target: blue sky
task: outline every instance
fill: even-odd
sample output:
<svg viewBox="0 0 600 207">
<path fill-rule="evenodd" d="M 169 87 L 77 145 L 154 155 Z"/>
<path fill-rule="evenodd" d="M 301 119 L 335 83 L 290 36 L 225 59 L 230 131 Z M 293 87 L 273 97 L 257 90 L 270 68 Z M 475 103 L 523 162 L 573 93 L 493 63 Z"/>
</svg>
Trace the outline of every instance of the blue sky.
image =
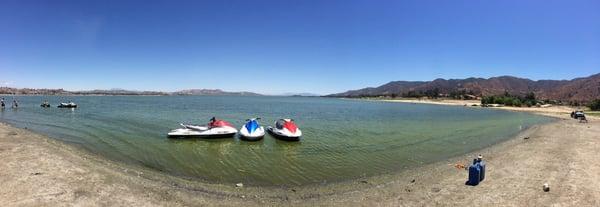
<svg viewBox="0 0 600 207">
<path fill-rule="evenodd" d="M 62 88 L 70 90 L 122 88 L 126 89 L 172 91 L 191 88 L 217 88 L 233 91 L 251 91 L 270 94 L 289 92 L 310 92 L 325 94 L 378 85 L 395 80 L 429 80 L 437 78 L 489 77 L 503 75 L 510 75 L 535 79 L 568 79 L 600 73 L 600 1 L 505 0 L 497 1 L 429 1 L 425 0 L 407 1 L 296 0 L 292 1 L 228 0 L 210 1 L 158 1 L 84 0 L 64 1 L 0 0 L 0 85 L 13 87 Z"/>
</svg>

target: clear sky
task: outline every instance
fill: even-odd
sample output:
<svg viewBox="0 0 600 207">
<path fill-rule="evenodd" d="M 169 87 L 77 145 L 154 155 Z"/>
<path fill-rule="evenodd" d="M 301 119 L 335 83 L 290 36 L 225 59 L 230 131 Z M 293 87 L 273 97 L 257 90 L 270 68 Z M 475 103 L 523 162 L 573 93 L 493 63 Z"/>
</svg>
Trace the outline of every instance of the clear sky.
<svg viewBox="0 0 600 207">
<path fill-rule="evenodd" d="M 462 1 L 450 0 L 431 1 L 423 0 L 410 1 L 294 0 L 263 1 L 259 0 L 171 1 L 145 0 L 136 1 L 112 0 L 37 1 L 27 0 L 0 0 L 0 83 L 3 87 L 64 88 L 70 90 L 122 88 L 126 89 L 172 91 L 191 88 L 218 88 L 231 91 L 251 91 L 270 94 L 289 92 L 310 92 L 324 94 L 378 85 L 395 80 L 429 80 L 437 78 L 489 77 L 503 75 L 510 75 L 535 79 L 568 79 L 600 73 L 600 1 L 504 0 L 497 1 L 487 0 Z"/>
</svg>

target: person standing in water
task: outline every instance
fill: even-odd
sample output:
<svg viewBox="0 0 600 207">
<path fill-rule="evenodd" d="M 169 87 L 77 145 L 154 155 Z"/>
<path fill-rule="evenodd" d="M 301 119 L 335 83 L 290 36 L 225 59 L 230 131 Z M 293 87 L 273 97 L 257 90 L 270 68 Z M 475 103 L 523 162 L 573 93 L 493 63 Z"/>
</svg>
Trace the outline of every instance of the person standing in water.
<svg viewBox="0 0 600 207">
<path fill-rule="evenodd" d="M 5 108 L 5 105 L 4 98 L 0 98 L 1 108 Z"/>
<path fill-rule="evenodd" d="M 13 99 L 13 106 L 11 107 L 15 108 L 18 108 L 18 103 L 16 99 Z"/>
</svg>

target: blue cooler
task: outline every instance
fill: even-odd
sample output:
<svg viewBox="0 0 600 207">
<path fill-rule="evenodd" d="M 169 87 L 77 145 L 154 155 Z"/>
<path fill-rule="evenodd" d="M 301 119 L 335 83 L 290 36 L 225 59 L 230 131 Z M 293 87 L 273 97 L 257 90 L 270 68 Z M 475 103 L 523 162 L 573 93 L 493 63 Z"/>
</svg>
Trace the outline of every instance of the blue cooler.
<svg viewBox="0 0 600 207">
<path fill-rule="evenodd" d="M 483 181 L 485 177 L 486 168 L 486 164 L 485 161 L 482 160 L 481 155 L 479 159 L 478 157 L 478 163 L 480 170 L 480 181 Z"/>
<path fill-rule="evenodd" d="M 474 159 L 473 164 L 469 166 L 468 172 L 469 170 L 469 172 L 467 184 L 470 185 L 474 186 L 478 185 L 481 179 L 480 177 L 481 171 L 480 167 L 477 161 L 477 159 Z"/>
</svg>

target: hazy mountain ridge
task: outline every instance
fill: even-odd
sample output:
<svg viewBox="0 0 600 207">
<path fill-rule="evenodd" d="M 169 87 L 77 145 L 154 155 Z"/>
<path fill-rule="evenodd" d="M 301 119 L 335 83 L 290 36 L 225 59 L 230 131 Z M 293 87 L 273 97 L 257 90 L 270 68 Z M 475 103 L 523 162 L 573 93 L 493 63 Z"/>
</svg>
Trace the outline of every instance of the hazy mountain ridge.
<svg viewBox="0 0 600 207">
<path fill-rule="evenodd" d="M 183 90 L 171 93 L 171 95 L 230 95 L 251 96 L 261 96 L 261 94 L 250 92 L 244 92 L 246 91 L 238 92 L 229 92 L 218 89 L 186 89 L 188 90 Z"/>
<path fill-rule="evenodd" d="M 278 96 L 294 96 L 311 97 L 316 97 L 321 96 L 320 94 L 304 92 L 295 93 L 291 92 L 286 93 L 278 94 Z"/>
<path fill-rule="evenodd" d="M 377 87 L 371 87 L 334 94 L 327 95 L 331 97 L 351 97 L 374 96 L 404 96 L 410 92 L 421 92 L 430 91 L 436 89 L 442 94 L 448 94 L 453 92 L 462 90 L 469 91 L 478 96 L 499 95 L 506 92 L 517 95 L 533 92 L 541 99 L 568 101 L 586 102 L 600 98 L 600 73 L 587 77 L 581 78 L 577 78 L 570 80 L 542 80 L 534 81 L 529 79 L 510 76 L 502 76 L 489 78 L 445 79 L 436 79 L 432 81 L 393 81 Z"/>
<path fill-rule="evenodd" d="M 95 89 L 97 90 L 83 91 L 67 91 L 67 93 L 69 93 L 73 95 L 153 95 L 157 96 L 168 95 L 170 94 L 164 92 L 150 91 L 139 91 L 129 90 L 119 89 L 103 90 Z"/>
<path fill-rule="evenodd" d="M 21 95 L 153 95 L 157 96 L 178 95 L 186 95 L 190 96 L 199 95 L 230 95 L 253 96 L 260 96 L 261 94 L 250 92 L 229 92 L 218 89 L 190 89 L 173 92 L 145 91 L 128 90 L 120 89 L 101 90 L 99 89 L 95 90 L 79 91 L 67 91 L 63 89 L 40 89 L 22 88 L 0 87 L 0 94 Z"/>
</svg>

